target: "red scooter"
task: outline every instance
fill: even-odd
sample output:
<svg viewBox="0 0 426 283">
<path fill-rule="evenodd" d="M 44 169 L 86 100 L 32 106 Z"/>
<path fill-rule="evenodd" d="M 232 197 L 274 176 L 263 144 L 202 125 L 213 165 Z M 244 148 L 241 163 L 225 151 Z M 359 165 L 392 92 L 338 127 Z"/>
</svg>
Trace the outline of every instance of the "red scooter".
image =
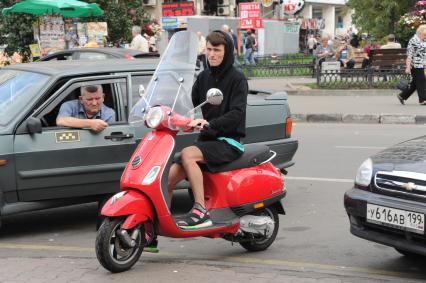
<svg viewBox="0 0 426 283">
<path fill-rule="evenodd" d="M 170 198 L 167 187 L 169 170 L 175 155 L 175 139 L 178 132 L 194 131 L 187 126 L 200 106 L 192 108 L 191 92 L 194 76 L 198 42 L 195 34 L 183 30 L 173 36 L 145 93 L 132 110 L 130 120 L 134 123 L 143 123 L 153 130 L 144 137 L 133 154 L 121 178 L 120 191 L 106 202 L 101 212 L 105 218 L 98 232 L 96 243 L 97 258 L 104 268 L 112 272 L 120 272 L 130 269 L 139 259 L 144 248 L 158 235 L 177 238 L 199 237 L 222 238 L 229 241 L 236 242 L 249 251 L 259 251 L 267 249 L 275 240 L 279 225 L 279 214 L 285 213 L 280 200 L 285 197 L 286 191 L 280 171 L 269 162 L 276 156 L 267 146 L 257 145 L 247 145 L 242 156 L 235 161 L 216 168 L 212 171 L 203 171 L 206 208 L 209 210 L 214 226 L 204 228 L 187 230 L 179 227 L 176 223 L 179 219 L 171 210 Z M 205 103 L 216 105 L 221 103 L 223 95 L 219 89 L 209 89 Z"/>
</svg>

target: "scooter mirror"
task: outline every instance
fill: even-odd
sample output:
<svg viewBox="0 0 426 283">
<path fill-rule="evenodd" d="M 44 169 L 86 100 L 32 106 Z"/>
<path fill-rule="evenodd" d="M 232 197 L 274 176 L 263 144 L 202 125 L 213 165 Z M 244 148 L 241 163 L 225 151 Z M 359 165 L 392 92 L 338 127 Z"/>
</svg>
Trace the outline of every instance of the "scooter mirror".
<svg viewBox="0 0 426 283">
<path fill-rule="evenodd" d="M 210 88 L 212 89 L 209 89 L 206 96 L 208 97 L 206 99 L 207 103 L 214 105 L 219 105 L 222 103 L 223 99 L 223 94 L 220 89 L 214 88 Z"/>
<path fill-rule="evenodd" d="M 140 97 L 142 97 L 145 93 L 145 88 L 143 84 L 140 84 L 139 87 L 139 91 L 138 92 Z"/>
</svg>

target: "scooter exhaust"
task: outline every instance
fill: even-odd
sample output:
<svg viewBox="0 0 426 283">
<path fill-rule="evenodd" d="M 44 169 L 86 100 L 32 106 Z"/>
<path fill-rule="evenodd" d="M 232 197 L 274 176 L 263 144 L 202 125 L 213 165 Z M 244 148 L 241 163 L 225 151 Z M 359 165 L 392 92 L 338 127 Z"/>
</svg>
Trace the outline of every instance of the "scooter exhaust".
<svg viewBox="0 0 426 283">
<path fill-rule="evenodd" d="M 268 235 L 273 232 L 274 228 L 274 222 L 271 218 L 267 216 L 262 216 L 246 215 L 240 218 L 240 229 L 244 232 L 260 235 Z"/>
</svg>

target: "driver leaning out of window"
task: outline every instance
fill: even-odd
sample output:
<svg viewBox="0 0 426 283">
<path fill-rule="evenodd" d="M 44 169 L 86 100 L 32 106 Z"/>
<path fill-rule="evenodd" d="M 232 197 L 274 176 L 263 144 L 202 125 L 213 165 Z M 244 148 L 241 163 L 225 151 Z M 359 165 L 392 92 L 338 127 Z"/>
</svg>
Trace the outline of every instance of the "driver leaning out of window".
<svg viewBox="0 0 426 283">
<path fill-rule="evenodd" d="M 89 128 L 95 132 L 102 132 L 108 125 L 108 123 L 115 122 L 115 111 L 103 104 L 105 95 L 101 85 L 91 85 L 81 87 L 81 94 L 78 99 L 68 101 L 62 104 L 55 123 L 59 126 L 63 126 L 75 128 Z"/>
</svg>

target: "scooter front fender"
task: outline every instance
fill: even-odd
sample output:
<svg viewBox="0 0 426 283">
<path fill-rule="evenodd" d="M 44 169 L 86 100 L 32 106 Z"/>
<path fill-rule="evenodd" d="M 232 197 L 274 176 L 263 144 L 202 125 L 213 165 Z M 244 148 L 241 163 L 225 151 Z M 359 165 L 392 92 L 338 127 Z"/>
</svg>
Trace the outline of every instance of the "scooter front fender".
<svg viewBox="0 0 426 283">
<path fill-rule="evenodd" d="M 147 197 L 143 193 L 136 191 L 129 190 L 131 191 L 123 191 L 114 195 L 106 202 L 101 211 L 101 214 L 106 217 L 113 217 L 128 216 L 122 226 L 123 229 L 129 229 L 134 227 L 142 222 L 149 221 L 154 221 L 154 211 L 151 203 Z"/>
</svg>

